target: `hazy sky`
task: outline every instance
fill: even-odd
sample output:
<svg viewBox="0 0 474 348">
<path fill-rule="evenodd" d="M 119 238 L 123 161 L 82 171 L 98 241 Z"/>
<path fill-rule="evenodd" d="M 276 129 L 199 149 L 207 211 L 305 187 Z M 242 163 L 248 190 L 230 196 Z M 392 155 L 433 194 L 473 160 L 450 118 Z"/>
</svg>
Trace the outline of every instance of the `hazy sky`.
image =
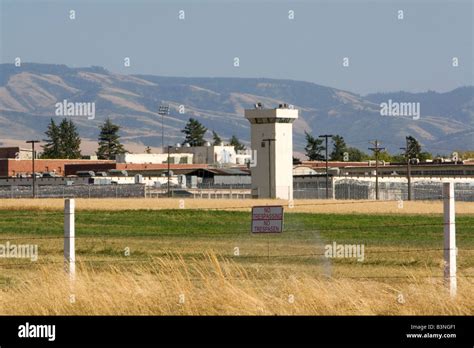
<svg viewBox="0 0 474 348">
<path fill-rule="evenodd" d="M 403 90 L 410 91 L 446 91 L 461 86 L 474 84 L 473 0 L 347 1 L 145 1 L 141 0 L 115 1 L 44 1 L 0 0 L 1 26 L 0 58 L 2 63 L 11 63 L 19 56 L 23 62 L 56 63 L 76 67 L 98 65 L 117 73 L 215 77 L 264 77 L 303 80 L 360 93 Z M 76 10 L 76 20 L 69 19 L 69 10 Z M 459 67 L 452 67 L 453 56 L 459 58 Z M 131 67 L 124 67 L 124 57 L 130 57 Z M 343 67 L 343 57 L 349 57 L 349 67 Z M 178 19 L 180 9 L 185 11 L 185 20 Z M 404 20 L 397 19 L 399 9 L 404 11 Z M 234 57 L 239 57 L 240 67 L 234 67 Z M 288 19 L 290 10 L 294 10 L 294 19 Z"/>
</svg>

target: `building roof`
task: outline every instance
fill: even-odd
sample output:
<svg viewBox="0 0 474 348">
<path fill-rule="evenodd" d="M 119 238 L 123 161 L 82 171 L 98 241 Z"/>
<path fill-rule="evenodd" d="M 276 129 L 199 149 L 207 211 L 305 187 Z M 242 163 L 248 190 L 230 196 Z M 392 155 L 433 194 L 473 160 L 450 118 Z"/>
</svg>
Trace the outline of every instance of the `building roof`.
<svg viewBox="0 0 474 348">
<path fill-rule="evenodd" d="M 250 171 L 245 167 L 236 167 L 224 168 L 209 167 L 205 168 L 197 168 L 193 170 L 190 170 L 182 174 L 193 175 L 202 175 L 202 173 L 206 172 L 212 175 L 240 175 L 245 176 L 250 175 Z"/>
<path fill-rule="evenodd" d="M 329 161 L 328 164 L 329 167 L 350 167 L 348 166 L 361 167 L 367 166 L 369 165 L 369 161 L 355 162 L 357 161 Z M 319 168 L 327 166 L 325 161 L 302 161 L 301 165 L 313 168 Z"/>
</svg>

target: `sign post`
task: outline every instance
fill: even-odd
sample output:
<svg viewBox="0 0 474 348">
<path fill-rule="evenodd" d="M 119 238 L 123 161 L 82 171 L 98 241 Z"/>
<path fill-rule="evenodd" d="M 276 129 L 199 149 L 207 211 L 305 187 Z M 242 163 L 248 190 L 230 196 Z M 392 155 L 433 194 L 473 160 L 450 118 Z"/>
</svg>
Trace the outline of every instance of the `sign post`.
<svg viewBox="0 0 474 348">
<path fill-rule="evenodd" d="M 281 233 L 283 229 L 283 206 L 256 206 L 252 208 L 252 217 L 251 232 L 255 234 Z M 270 242 L 267 238 L 267 257 L 270 258 Z"/>
<path fill-rule="evenodd" d="M 283 206 L 256 206 L 252 208 L 252 218 L 251 233 L 281 233 L 283 229 Z"/>
</svg>

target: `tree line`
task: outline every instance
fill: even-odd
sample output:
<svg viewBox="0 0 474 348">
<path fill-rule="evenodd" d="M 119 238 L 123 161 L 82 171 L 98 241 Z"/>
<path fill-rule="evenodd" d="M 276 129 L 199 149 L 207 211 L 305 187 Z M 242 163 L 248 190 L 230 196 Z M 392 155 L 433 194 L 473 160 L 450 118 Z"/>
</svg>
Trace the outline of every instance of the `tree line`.
<svg viewBox="0 0 474 348">
<path fill-rule="evenodd" d="M 80 149 L 81 140 L 76 126 L 72 120 L 64 118 L 58 125 L 52 118 L 45 133 L 47 137 L 43 146 L 42 158 L 77 159 L 82 157 Z M 114 159 L 116 155 L 128 152 L 121 142 L 119 133 L 120 127 L 107 118 L 99 127 L 98 146 L 96 153 L 99 159 Z M 342 135 L 335 135 L 331 137 L 332 147 L 328 151 L 328 161 L 361 161 L 374 159 L 374 154 L 368 154 L 355 147 L 348 146 Z M 422 150 L 420 143 L 412 136 L 408 136 L 405 152 L 398 154 L 391 154 L 386 150 L 380 151 L 377 159 L 389 162 L 403 162 L 409 159 L 418 159 L 422 161 L 433 158 L 432 154 Z M 205 136 L 208 130 L 204 125 L 194 118 L 190 118 L 181 132 L 185 135 L 182 144 L 193 146 L 204 146 L 207 142 Z M 305 131 L 306 146 L 304 150 L 307 158 L 312 161 L 324 161 L 326 152 L 324 141 L 321 137 L 316 137 Z M 228 143 L 237 151 L 245 150 L 246 146 L 233 134 Z M 212 139 L 211 144 L 217 146 L 225 143 L 216 131 L 212 130 Z M 151 149 L 148 145 L 144 151 L 151 154 Z M 298 164 L 298 158 L 293 160 Z"/>
<path fill-rule="evenodd" d="M 204 137 L 208 130 L 208 129 L 197 120 L 191 117 L 182 131 L 181 131 L 185 136 L 183 143 L 183 145 L 187 143 L 191 146 L 204 146 L 207 141 Z M 246 148 L 235 135 L 232 135 L 227 145 L 234 146 L 235 152 L 245 150 Z M 210 142 L 212 145 L 217 146 L 224 145 L 223 141 L 216 131 L 212 130 L 212 142 Z"/>
<path fill-rule="evenodd" d="M 332 150 L 328 149 L 328 160 L 333 161 L 361 161 L 375 159 L 373 154 L 370 155 L 354 147 L 348 146 L 342 135 L 335 135 L 331 138 L 332 142 Z M 431 153 L 422 151 L 421 144 L 412 136 L 407 136 L 407 148 L 402 154 L 391 154 L 386 150 L 380 151 L 377 159 L 389 162 L 403 162 L 409 159 L 418 159 L 421 161 L 434 158 Z M 325 161 L 325 148 L 324 141 L 321 137 L 316 137 L 305 131 L 306 146 L 305 147 L 305 153 L 309 160 L 314 161 Z"/>
<path fill-rule="evenodd" d="M 81 159 L 82 155 L 80 150 L 81 140 L 76 126 L 72 120 L 64 118 L 58 125 L 52 118 L 45 132 L 46 137 L 43 141 L 47 144 L 42 145 L 43 151 L 40 158 L 49 159 Z M 115 159 L 116 156 L 128 152 L 121 142 L 119 133 L 120 127 L 107 118 L 104 123 L 99 126 L 98 147 L 96 154 L 99 159 Z M 182 144 L 188 144 L 192 146 L 204 146 L 207 141 L 204 137 L 208 130 L 196 119 L 190 118 L 182 131 L 184 134 L 185 138 Z M 245 150 L 246 148 L 235 135 L 232 135 L 228 144 L 234 147 L 236 151 Z M 214 131 L 212 131 L 213 145 L 223 145 L 224 143 L 221 137 Z M 151 153 L 151 149 L 148 145 L 145 150 L 146 153 Z"/>
<path fill-rule="evenodd" d="M 77 128 L 73 121 L 64 118 L 58 125 L 52 118 L 45 132 L 47 139 L 43 139 L 47 144 L 42 145 L 43 151 L 40 158 L 49 159 L 79 159 L 83 157 L 80 150 L 81 140 Z M 98 139 L 98 149 L 96 153 L 99 159 L 113 159 L 116 155 L 128 152 L 121 143 L 118 133 L 120 126 L 113 124 L 108 117 L 105 122 L 99 127 L 100 131 Z"/>
</svg>

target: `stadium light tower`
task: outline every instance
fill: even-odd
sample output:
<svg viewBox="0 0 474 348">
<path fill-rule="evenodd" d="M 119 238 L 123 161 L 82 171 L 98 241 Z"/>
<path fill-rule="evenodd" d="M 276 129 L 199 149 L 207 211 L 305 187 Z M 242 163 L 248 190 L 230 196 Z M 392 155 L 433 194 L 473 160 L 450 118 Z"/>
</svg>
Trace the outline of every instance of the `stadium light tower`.
<svg viewBox="0 0 474 348">
<path fill-rule="evenodd" d="M 25 142 L 27 143 L 31 143 L 32 145 L 32 175 L 33 179 L 32 184 L 32 195 L 34 199 L 36 196 L 36 189 L 35 191 L 36 186 L 36 182 L 35 163 L 35 159 L 36 155 L 35 150 L 35 143 L 39 143 L 41 141 L 39 140 L 29 140 Z"/>
<path fill-rule="evenodd" d="M 165 105 L 160 105 L 159 108 L 158 114 L 161 115 L 162 121 L 162 149 L 164 149 L 164 115 L 169 115 L 169 106 Z"/>
</svg>

